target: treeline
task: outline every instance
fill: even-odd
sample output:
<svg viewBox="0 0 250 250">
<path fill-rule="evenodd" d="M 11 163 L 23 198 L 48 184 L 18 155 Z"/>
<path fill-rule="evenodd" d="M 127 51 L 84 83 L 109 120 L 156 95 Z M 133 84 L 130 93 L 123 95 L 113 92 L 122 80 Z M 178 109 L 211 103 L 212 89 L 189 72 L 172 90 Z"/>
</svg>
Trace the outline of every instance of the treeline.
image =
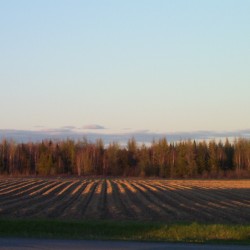
<svg viewBox="0 0 250 250">
<path fill-rule="evenodd" d="M 132 138 L 128 142 L 126 147 L 122 147 L 116 143 L 112 143 L 105 147 L 102 140 L 98 140 L 94 143 L 89 142 L 85 139 L 78 141 L 69 140 L 61 141 L 54 141 L 48 140 L 37 143 L 16 143 L 12 141 L 3 140 L 0 144 L 0 175 L 76 175 L 83 176 L 88 175 L 150 177 L 177 178 L 191 178 L 242 177 L 250 177 L 250 140 L 246 139 L 238 139 L 231 143 L 227 140 L 224 143 L 212 141 L 207 142 L 185 141 L 174 143 L 168 143 L 165 138 L 155 141 L 149 146 L 138 146 L 137 142 Z"/>
</svg>

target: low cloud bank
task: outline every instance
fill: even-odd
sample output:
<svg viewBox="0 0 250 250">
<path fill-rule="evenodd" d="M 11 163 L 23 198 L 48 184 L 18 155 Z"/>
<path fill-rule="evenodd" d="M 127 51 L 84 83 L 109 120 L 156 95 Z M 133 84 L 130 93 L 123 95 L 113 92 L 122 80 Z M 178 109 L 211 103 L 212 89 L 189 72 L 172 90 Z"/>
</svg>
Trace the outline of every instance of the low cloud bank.
<svg viewBox="0 0 250 250">
<path fill-rule="evenodd" d="M 94 124 L 90 124 L 88 125 L 83 126 L 83 129 L 89 130 L 93 130 L 104 129 L 106 128 L 100 125 Z"/>
<path fill-rule="evenodd" d="M 19 143 L 32 141 L 33 142 L 38 142 L 46 139 L 57 140 L 63 140 L 67 139 L 80 140 L 84 138 L 90 141 L 95 142 L 96 140 L 101 138 L 104 142 L 104 144 L 108 144 L 112 142 L 117 142 L 124 146 L 130 138 L 134 137 L 137 142 L 146 144 L 150 143 L 154 140 L 158 140 L 162 138 L 167 138 L 168 142 L 174 142 L 184 140 L 209 140 L 213 139 L 218 140 L 228 138 L 231 140 L 241 137 L 250 139 L 250 129 L 241 130 L 233 131 L 200 131 L 186 132 L 164 133 L 156 133 L 145 131 L 138 131 L 126 133 L 120 133 L 106 134 L 98 132 L 93 132 L 76 130 L 69 126 L 68 127 L 58 128 L 60 129 L 38 130 L 34 131 L 30 130 L 0 130 L 0 140 L 6 139 L 9 140 L 13 140 Z M 99 129 L 104 129 L 103 127 Z"/>
</svg>

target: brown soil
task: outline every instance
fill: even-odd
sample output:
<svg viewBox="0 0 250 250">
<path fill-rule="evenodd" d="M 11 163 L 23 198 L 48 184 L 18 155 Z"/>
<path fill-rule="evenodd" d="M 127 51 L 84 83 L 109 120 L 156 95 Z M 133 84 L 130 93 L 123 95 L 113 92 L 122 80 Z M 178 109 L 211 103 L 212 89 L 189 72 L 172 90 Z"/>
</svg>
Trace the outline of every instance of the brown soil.
<svg viewBox="0 0 250 250">
<path fill-rule="evenodd" d="M 153 180 L 148 179 L 96 178 L 53 178 L 9 178 L 5 179 L 0 179 L 0 218 L 47 218 L 80 219 L 144 220 L 172 222 L 195 222 L 232 223 L 249 223 L 250 219 L 250 180 L 163 180 L 159 179 Z"/>
</svg>

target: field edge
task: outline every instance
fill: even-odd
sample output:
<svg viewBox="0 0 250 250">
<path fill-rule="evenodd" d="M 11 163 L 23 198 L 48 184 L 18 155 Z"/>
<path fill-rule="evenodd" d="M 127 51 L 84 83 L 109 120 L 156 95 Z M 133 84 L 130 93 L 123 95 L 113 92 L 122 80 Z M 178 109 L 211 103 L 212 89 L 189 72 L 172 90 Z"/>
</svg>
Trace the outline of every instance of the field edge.
<svg viewBox="0 0 250 250">
<path fill-rule="evenodd" d="M 0 219 L 0 237 L 37 238 L 62 239 L 101 240 L 112 240 L 135 241 L 141 241 L 191 243 L 222 244 L 239 244 L 250 245 L 250 225 L 217 224 L 185 223 L 169 223 L 147 222 L 123 221 L 89 220 L 73 221 L 74 220 L 36 219 Z"/>
</svg>

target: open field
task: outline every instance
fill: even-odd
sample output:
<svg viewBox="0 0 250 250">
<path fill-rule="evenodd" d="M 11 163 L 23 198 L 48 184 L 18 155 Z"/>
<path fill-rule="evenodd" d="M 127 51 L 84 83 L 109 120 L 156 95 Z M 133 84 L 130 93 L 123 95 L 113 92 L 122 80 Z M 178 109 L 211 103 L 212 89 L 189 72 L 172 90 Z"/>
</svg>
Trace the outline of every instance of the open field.
<svg viewBox="0 0 250 250">
<path fill-rule="evenodd" d="M 167 222 L 172 223 L 181 222 L 218 223 L 249 224 L 250 220 L 250 180 L 160 180 L 109 178 L 106 179 L 98 178 L 0 178 L 0 219 L 19 218 L 37 219 L 46 218 L 74 220 L 84 219 L 97 220 L 101 219 L 108 220 L 121 220 L 126 221 L 130 220 Z"/>
</svg>

